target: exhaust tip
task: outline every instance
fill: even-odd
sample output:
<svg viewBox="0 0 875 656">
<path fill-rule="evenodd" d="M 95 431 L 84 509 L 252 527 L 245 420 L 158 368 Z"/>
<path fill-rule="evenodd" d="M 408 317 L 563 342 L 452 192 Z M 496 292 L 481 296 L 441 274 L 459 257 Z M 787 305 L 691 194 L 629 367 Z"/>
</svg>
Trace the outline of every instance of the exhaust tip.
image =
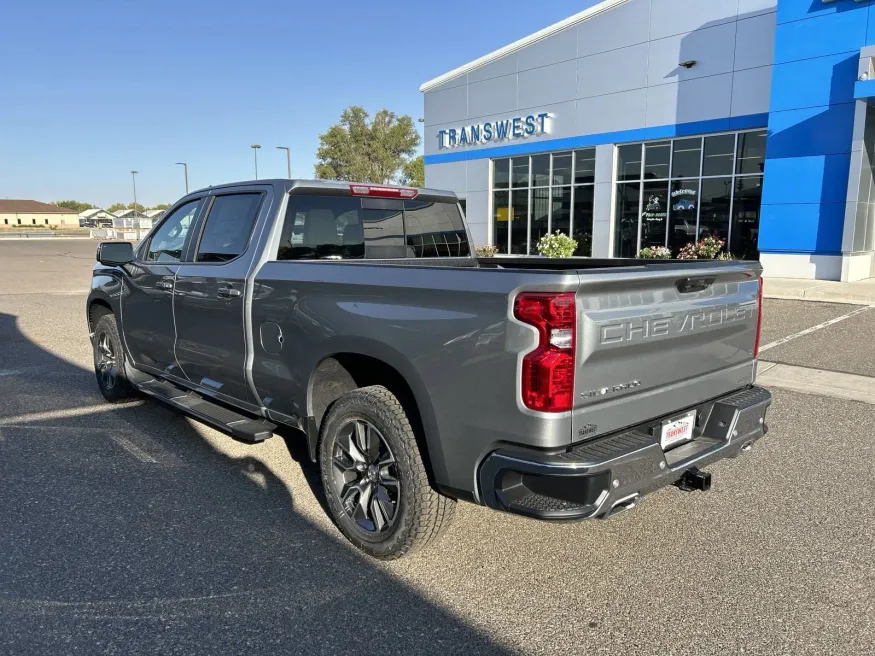
<svg viewBox="0 0 875 656">
<path fill-rule="evenodd" d="M 742 445 L 742 446 L 740 450 L 744 453 L 748 453 L 751 452 L 753 445 L 753 441 L 749 441 Z"/>
<path fill-rule="evenodd" d="M 620 513 L 634 509 L 637 505 L 640 494 L 636 493 L 619 499 L 612 504 L 610 509 L 605 516 L 605 518 L 613 517 Z"/>
</svg>

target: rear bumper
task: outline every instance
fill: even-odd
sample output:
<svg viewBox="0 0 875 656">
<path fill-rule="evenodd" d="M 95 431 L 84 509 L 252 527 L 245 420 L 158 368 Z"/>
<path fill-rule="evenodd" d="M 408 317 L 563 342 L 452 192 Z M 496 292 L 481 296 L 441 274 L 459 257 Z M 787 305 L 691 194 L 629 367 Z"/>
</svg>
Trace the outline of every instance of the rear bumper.
<svg viewBox="0 0 875 656">
<path fill-rule="evenodd" d="M 622 432 L 585 442 L 560 452 L 541 452 L 523 447 L 507 446 L 493 452 L 483 460 L 478 473 L 478 481 L 481 498 L 488 507 L 547 520 L 571 520 L 608 517 L 633 506 L 641 496 L 680 480 L 686 471 L 694 467 L 702 467 L 728 457 L 735 457 L 767 432 L 765 413 L 771 402 L 771 394 L 761 387 L 754 386 L 688 409 L 697 411 L 697 427 L 692 441 L 664 452 L 653 429 L 663 420 L 683 414 L 683 410 Z"/>
</svg>

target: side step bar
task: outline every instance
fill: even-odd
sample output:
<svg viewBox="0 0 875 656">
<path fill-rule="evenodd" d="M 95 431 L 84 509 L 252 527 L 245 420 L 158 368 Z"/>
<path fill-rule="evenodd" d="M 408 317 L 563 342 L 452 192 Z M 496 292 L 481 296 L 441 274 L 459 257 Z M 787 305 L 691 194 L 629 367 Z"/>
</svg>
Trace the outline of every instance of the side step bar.
<svg viewBox="0 0 875 656">
<path fill-rule="evenodd" d="M 154 378 L 139 380 L 132 378 L 131 382 L 142 392 L 163 401 L 180 410 L 242 441 L 252 443 L 261 442 L 271 437 L 277 425 L 265 420 L 254 419 L 206 399 L 194 392 L 183 389 L 165 380 Z"/>
</svg>

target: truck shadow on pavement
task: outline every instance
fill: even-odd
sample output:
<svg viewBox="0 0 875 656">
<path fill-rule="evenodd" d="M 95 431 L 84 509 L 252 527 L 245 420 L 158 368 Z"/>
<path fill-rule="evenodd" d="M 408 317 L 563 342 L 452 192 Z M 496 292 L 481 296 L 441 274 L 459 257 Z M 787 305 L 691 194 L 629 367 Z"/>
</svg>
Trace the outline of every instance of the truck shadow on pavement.
<svg viewBox="0 0 875 656">
<path fill-rule="evenodd" d="M 265 653 L 433 653 L 448 654 L 507 653 L 486 635 L 467 625 L 296 512 L 293 491 L 256 457 L 235 459 L 215 450 L 181 415 L 153 401 L 116 406 L 103 403 L 91 371 L 65 361 L 34 344 L 18 329 L 14 315 L 0 313 L 0 624 L 0 653 Z M 294 445 L 299 459 L 305 452 Z"/>
</svg>

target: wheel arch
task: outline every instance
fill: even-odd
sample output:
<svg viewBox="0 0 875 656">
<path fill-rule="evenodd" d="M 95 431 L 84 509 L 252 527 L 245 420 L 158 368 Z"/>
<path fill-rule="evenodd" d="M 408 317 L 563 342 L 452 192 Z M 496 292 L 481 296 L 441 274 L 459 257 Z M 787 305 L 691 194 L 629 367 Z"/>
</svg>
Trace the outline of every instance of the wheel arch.
<svg viewBox="0 0 875 656">
<path fill-rule="evenodd" d="M 98 297 L 91 299 L 88 305 L 87 312 L 89 335 L 93 335 L 98 322 L 104 315 L 115 314 L 115 312 L 108 300 Z"/>
<path fill-rule="evenodd" d="M 373 385 L 382 385 L 391 391 L 398 399 L 410 419 L 421 455 L 432 484 L 439 484 L 444 479 L 445 463 L 439 437 L 437 422 L 425 385 L 420 376 L 402 355 L 387 345 L 376 342 L 356 340 L 356 345 L 338 343 L 312 368 L 307 386 L 308 442 L 311 458 L 316 459 L 319 433 L 324 415 L 335 401 L 343 395 L 353 390 Z"/>
</svg>

